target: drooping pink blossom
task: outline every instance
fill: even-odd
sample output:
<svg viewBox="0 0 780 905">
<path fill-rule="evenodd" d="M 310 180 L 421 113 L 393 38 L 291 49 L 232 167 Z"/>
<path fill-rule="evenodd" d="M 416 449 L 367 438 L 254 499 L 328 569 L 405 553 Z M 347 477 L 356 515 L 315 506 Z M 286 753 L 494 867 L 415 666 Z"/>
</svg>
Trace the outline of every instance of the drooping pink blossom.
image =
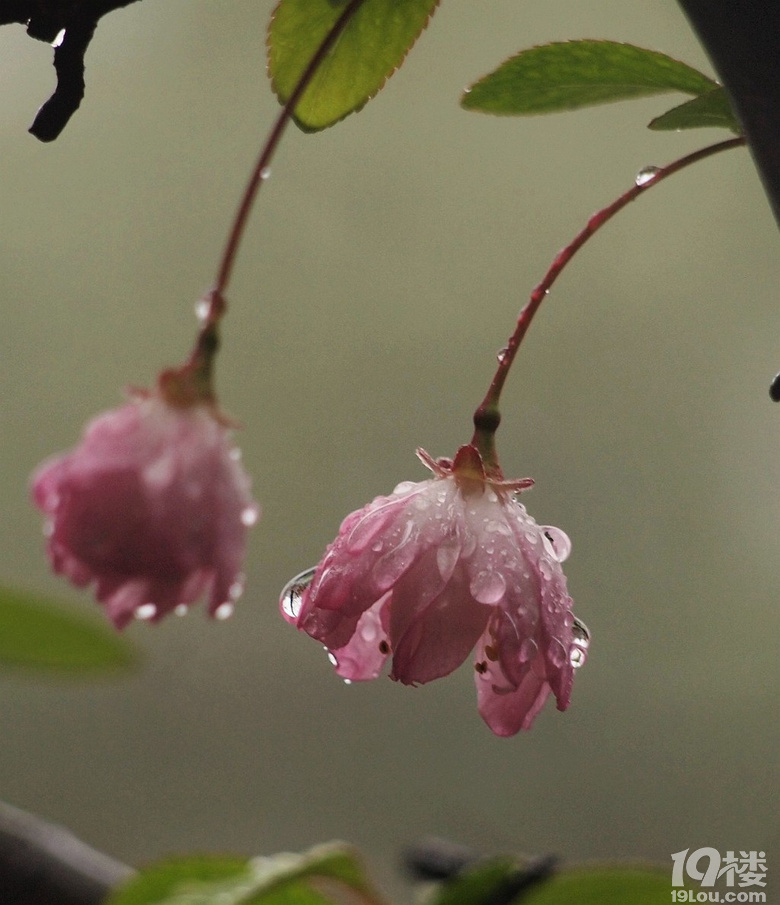
<svg viewBox="0 0 780 905">
<path fill-rule="evenodd" d="M 229 616 L 240 593 L 248 527 L 258 519 L 259 508 L 250 495 L 250 482 L 224 423 L 209 404 L 171 404 L 160 390 L 137 394 L 126 405 L 98 416 L 87 427 L 79 447 L 42 464 L 32 478 L 34 503 L 45 513 L 48 554 L 53 568 L 79 587 L 95 582 L 95 594 L 117 628 L 122 628 L 134 617 L 156 621 L 172 611 L 182 612 L 203 594 L 208 594 L 208 612 L 219 619 Z"/>
<path fill-rule="evenodd" d="M 376 678 L 392 656 L 391 678 L 406 684 L 424 683 L 451 673 L 476 647 L 475 670 L 479 712 L 494 734 L 508 736 L 528 728 L 552 691 L 561 711 L 569 705 L 574 669 L 584 661 L 588 643 L 587 629 L 574 618 L 561 564 L 571 550 L 567 536 L 557 528 L 538 526 L 516 499 L 516 492 L 531 485 L 531 480 L 510 482 L 488 477 L 476 447 L 462 446 L 454 460 L 432 460 L 425 452 L 417 451 L 435 477 L 418 483 L 407 482 L 348 516 L 317 567 L 285 587 L 280 602 L 284 618 L 326 646 L 339 676 L 351 681 Z"/>
</svg>

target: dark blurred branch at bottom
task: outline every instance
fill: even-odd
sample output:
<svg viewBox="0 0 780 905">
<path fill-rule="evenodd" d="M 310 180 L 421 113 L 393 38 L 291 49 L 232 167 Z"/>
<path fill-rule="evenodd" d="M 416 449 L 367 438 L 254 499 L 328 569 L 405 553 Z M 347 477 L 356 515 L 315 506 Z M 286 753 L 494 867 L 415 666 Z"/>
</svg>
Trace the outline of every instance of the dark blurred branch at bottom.
<svg viewBox="0 0 780 905">
<path fill-rule="evenodd" d="M 131 868 L 93 849 L 65 829 L 0 801 L 0 902 L 4 905 L 100 905 L 111 890 L 134 874 Z"/>
<path fill-rule="evenodd" d="M 737 0 L 678 0 L 709 56 L 728 93 L 742 126 L 776 219 L 780 227 L 780 3 L 776 0 L 753 0 L 747 3 Z"/>
</svg>

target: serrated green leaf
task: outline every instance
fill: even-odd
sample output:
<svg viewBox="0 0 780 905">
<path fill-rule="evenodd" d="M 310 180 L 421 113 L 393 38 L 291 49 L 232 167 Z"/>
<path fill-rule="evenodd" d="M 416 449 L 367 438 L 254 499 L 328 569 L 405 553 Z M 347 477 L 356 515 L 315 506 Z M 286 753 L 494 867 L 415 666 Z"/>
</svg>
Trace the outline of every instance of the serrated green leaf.
<svg viewBox="0 0 780 905">
<path fill-rule="evenodd" d="M 118 636 L 101 623 L 88 619 L 24 592 L 0 588 L 0 667 L 31 668 L 41 670 L 77 673 L 105 671 L 127 668 L 133 660 L 132 649 L 126 640 Z"/>
<path fill-rule="evenodd" d="M 317 847 L 304 854 L 285 853 L 270 857 L 248 859 L 199 857 L 166 861 L 148 868 L 109 898 L 106 905 L 333 905 L 339 903 L 378 905 L 380 901 L 366 879 L 355 854 L 351 849 L 338 844 L 331 844 Z"/>
<path fill-rule="evenodd" d="M 624 43 L 596 40 L 582 40 L 543 45 L 523 51 L 506 61 L 497 69 L 477 82 L 463 95 L 461 103 L 464 108 L 503 115 L 528 115 L 577 109 L 582 107 L 649 96 L 674 91 L 697 95 L 711 92 L 718 84 L 692 67 L 663 54 Z"/>
<path fill-rule="evenodd" d="M 440 0 L 366 0 L 347 25 L 331 52 L 327 55 L 295 109 L 294 120 L 305 131 L 318 131 L 334 124 L 353 112 L 360 110 L 380 89 L 401 63 L 434 12 Z M 268 34 L 268 64 L 273 88 L 282 103 L 289 99 L 306 67 L 344 9 L 345 3 L 331 0 L 280 0 L 272 16 Z"/>
<path fill-rule="evenodd" d="M 668 902 L 671 888 L 670 872 L 640 867 L 603 867 L 587 868 L 560 872 L 524 893 L 521 905 L 629 905 L 657 905 L 662 902 Z"/>
<path fill-rule="evenodd" d="M 720 87 L 671 109 L 654 119 L 648 124 L 648 128 L 655 130 L 680 130 L 703 127 L 716 127 L 728 129 L 736 134 L 742 134 L 741 126 L 731 107 L 725 88 Z"/>
</svg>

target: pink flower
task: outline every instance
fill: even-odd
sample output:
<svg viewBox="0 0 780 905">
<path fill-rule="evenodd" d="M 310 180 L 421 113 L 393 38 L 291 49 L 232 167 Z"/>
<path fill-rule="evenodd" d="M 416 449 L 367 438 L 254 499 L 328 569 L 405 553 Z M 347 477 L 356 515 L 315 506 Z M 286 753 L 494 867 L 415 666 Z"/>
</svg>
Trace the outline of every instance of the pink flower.
<svg viewBox="0 0 780 905">
<path fill-rule="evenodd" d="M 219 619 L 229 616 L 242 590 L 242 571 L 248 527 L 256 521 L 260 511 L 250 496 L 250 481 L 229 438 L 229 431 L 210 405 L 204 403 L 175 405 L 159 391 L 137 395 L 125 406 L 98 416 L 87 426 L 80 447 L 41 465 L 33 477 L 33 498 L 47 516 L 48 553 L 53 569 L 80 587 L 95 581 L 95 594 L 119 630 L 134 617 L 156 621 L 172 611 L 182 612 L 205 592 L 209 598 L 209 613 Z"/>
<path fill-rule="evenodd" d="M 476 646 L 475 673 L 479 712 L 494 734 L 507 737 L 529 727 L 552 691 L 561 711 L 569 705 L 574 669 L 584 661 L 589 637 L 583 624 L 574 619 L 561 565 L 571 549 L 567 536 L 557 528 L 539 527 L 515 498 L 515 492 L 531 485 L 531 480 L 510 482 L 487 476 L 479 453 L 472 445 L 461 447 L 455 460 L 433 460 L 421 450 L 417 453 L 435 477 L 419 483 L 401 483 L 389 497 L 380 497 L 343 520 L 338 536 L 314 571 L 300 576 L 283 590 L 281 605 L 284 617 L 327 647 L 338 674 L 348 680 L 374 679 L 392 654 L 391 678 L 406 684 L 424 683 L 451 673 Z"/>
</svg>

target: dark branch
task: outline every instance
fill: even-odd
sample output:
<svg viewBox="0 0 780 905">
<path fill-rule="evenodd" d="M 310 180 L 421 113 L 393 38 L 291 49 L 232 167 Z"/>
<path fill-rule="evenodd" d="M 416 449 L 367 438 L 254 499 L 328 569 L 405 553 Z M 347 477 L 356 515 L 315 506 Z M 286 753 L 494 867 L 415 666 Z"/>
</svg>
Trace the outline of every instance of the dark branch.
<svg viewBox="0 0 780 905">
<path fill-rule="evenodd" d="M 63 38 L 54 53 L 54 65 L 57 76 L 57 86 L 52 96 L 40 109 L 29 131 L 42 141 L 52 141 L 59 135 L 73 114 L 77 110 L 84 95 L 84 57 L 100 18 L 109 12 L 127 6 L 137 0 L 0 0 L 0 25 L 14 23 L 25 24 L 30 37 L 50 43 L 62 32 Z"/>
<path fill-rule="evenodd" d="M 740 120 L 776 219 L 780 227 L 780 3 L 776 0 L 753 0 L 747 3 L 739 0 L 678 0 L 698 35 L 727 90 Z"/>
<path fill-rule="evenodd" d="M 4 905 L 99 905 L 110 890 L 134 874 L 132 869 L 91 848 L 64 829 L 4 803 L 0 803 L 0 889 Z"/>
</svg>

